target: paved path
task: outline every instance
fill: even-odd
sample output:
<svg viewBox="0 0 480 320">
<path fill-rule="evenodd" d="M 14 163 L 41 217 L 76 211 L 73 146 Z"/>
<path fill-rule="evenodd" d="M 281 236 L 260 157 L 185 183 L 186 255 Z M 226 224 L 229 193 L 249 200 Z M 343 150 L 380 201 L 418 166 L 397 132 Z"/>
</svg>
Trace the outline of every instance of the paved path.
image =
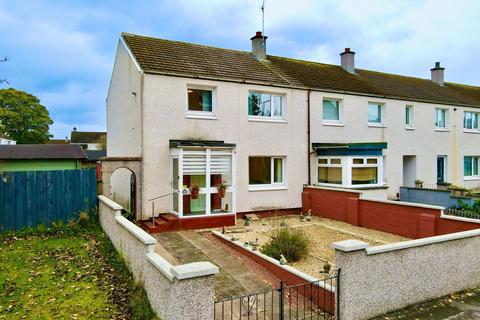
<svg viewBox="0 0 480 320">
<path fill-rule="evenodd" d="M 406 320 L 427 320 L 480 320 L 480 289 L 471 290 L 471 291 L 459 294 L 455 294 L 455 298 L 447 297 L 423 303 L 390 313 L 377 318 L 378 320 L 383 319 L 395 320 L 399 319 Z"/>
<path fill-rule="evenodd" d="M 271 288 L 268 283 L 256 275 L 251 269 L 245 266 L 242 260 L 226 251 L 199 233 L 194 231 L 183 231 L 181 232 L 171 232 L 156 234 L 155 236 L 158 240 L 158 244 L 156 251 L 160 254 L 172 264 L 181 264 L 199 261 L 210 261 L 220 267 L 220 273 L 215 276 L 215 293 L 216 299 L 220 299 L 252 293 L 266 290 Z"/>
</svg>

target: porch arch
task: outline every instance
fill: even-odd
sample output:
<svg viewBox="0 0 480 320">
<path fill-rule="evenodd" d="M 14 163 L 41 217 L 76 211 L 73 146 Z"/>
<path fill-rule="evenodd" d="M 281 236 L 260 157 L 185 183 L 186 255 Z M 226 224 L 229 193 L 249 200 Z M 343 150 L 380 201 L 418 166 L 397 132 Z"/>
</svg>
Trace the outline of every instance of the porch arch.
<svg viewBox="0 0 480 320">
<path fill-rule="evenodd" d="M 112 199 L 113 194 L 111 192 L 111 179 L 113 172 L 118 169 L 123 168 L 127 169 L 132 172 L 133 176 L 135 180 L 135 206 L 136 220 L 140 220 L 142 217 L 142 190 L 141 167 L 141 157 L 105 157 L 100 159 L 101 163 L 102 180 L 103 184 L 102 190 L 102 194 Z"/>
</svg>

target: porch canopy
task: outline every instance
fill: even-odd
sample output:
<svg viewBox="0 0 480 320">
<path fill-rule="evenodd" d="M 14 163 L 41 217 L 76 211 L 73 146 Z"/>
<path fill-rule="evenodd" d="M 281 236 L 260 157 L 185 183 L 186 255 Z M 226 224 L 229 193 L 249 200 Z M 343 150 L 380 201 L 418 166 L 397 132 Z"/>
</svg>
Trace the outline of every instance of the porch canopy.
<svg viewBox="0 0 480 320">
<path fill-rule="evenodd" d="M 312 143 L 312 149 L 316 151 L 317 155 L 322 156 L 382 156 L 382 150 L 387 148 L 387 142 L 368 142 L 366 143 Z"/>
<path fill-rule="evenodd" d="M 173 196 L 171 213 L 181 217 L 194 217 L 235 214 L 235 164 L 234 151 L 237 144 L 222 141 L 202 140 L 170 140 L 171 167 L 172 189 L 180 191 Z"/>
</svg>

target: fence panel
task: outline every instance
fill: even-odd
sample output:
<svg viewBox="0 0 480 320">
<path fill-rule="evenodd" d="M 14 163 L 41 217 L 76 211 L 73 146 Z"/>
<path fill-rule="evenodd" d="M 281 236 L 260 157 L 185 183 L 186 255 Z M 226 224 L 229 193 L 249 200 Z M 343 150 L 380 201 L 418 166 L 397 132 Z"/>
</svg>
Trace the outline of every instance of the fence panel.
<svg viewBox="0 0 480 320">
<path fill-rule="evenodd" d="M 80 170 L 42 171 L 16 172 L 4 172 L 0 174 L 0 231 L 9 230 L 17 230 L 29 227 L 33 227 L 43 224 L 47 226 L 56 221 L 62 221 L 66 223 L 71 219 L 76 217 L 81 210 L 92 213 L 96 210 L 96 169 L 82 169 Z"/>
</svg>

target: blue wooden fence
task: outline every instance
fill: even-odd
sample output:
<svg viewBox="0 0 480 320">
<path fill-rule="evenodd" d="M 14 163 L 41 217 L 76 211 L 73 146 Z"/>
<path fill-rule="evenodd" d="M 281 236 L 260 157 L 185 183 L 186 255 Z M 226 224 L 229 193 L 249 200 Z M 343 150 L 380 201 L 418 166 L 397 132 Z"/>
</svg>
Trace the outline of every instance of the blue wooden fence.
<svg viewBox="0 0 480 320">
<path fill-rule="evenodd" d="M 77 217 L 80 211 L 94 212 L 97 203 L 96 198 L 96 169 L 82 169 L 80 170 L 38 171 L 16 172 L 0 172 L 0 231 L 7 230 L 16 230 L 33 227 L 43 224 L 47 226 L 56 221 L 62 221 L 66 223 L 71 219 Z"/>
</svg>

